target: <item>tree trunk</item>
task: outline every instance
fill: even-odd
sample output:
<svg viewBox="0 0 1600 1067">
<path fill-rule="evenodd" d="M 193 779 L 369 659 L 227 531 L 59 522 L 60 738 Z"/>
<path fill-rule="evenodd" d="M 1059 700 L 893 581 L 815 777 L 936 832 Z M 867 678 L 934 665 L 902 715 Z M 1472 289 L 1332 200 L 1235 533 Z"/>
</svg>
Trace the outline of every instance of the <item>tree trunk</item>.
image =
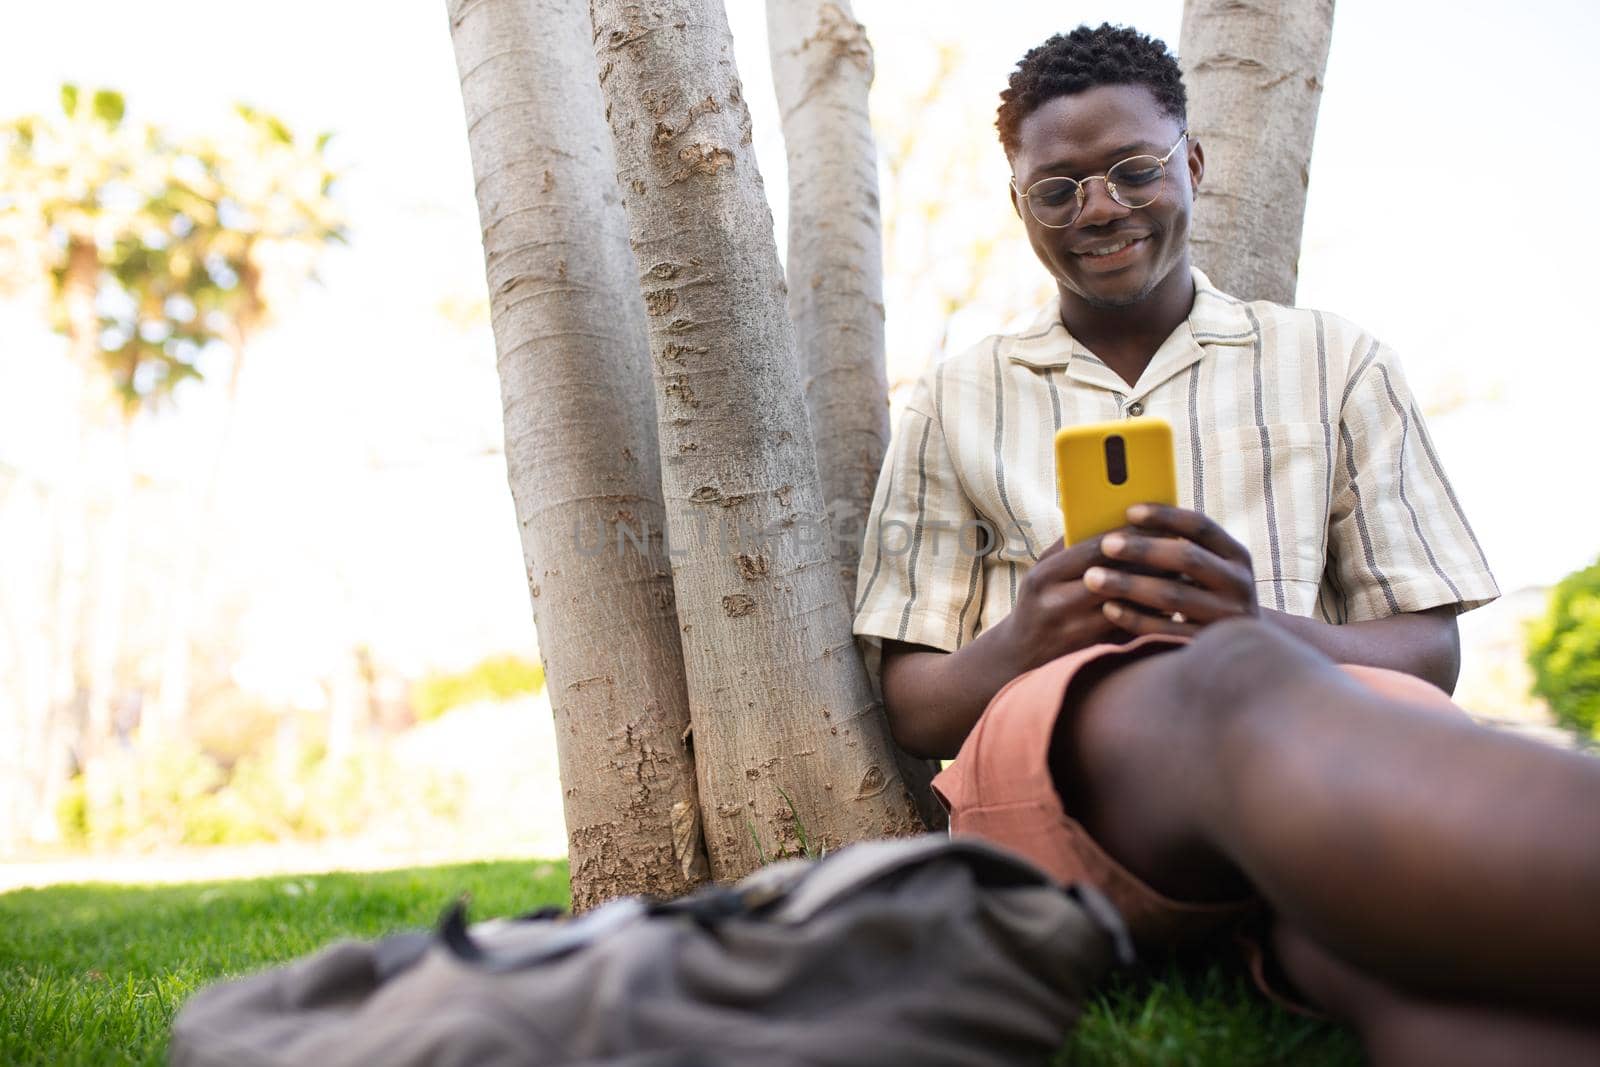
<svg viewBox="0 0 1600 1067">
<path fill-rule="evenodd" d="M 0 463 L 0 542 L 13 559 L 37 561 L 34 566 L 0 569 L 0 860 L 22 851 L 34 833 L 47 773 L 62 770 L 65 761 L 58 757 L 53 764 L 49 758 L 53 706 L 51 698 L 52 639 L 53 559 L 60 552 L 58 510 L 50 487 Z"/>
<path fill-rule="evenodd" d="M 1313 139 L 1332 29 L 1334 0 L 1272 0 L 1248 7 L 1230 0 L 1186 0 L 1179 49 L 1188 90 L 1191 137 L 1208 148 L 1207 167 L 1194 214 L 1192 241 L 1197 265 L 1223 290 L 1246 299 L 1265 299 L 1285 304 L 1293 303 Z"/>
<path fill-rule="evenodd" d="M 863 26 L 854 20 L 848 0 L 767 0 L 768 37 L 788 164 L 788 308 L 795 330 L 798 364 L 815 445 L 823 496 L 832 521 L 833 552 L 847 591 L 853 593 L 865 522 L 889 438 L 888 398 L 885 367 L 881 229 L 876 152 L 868 111 L 868 92 L 873 76 L 873 51 Z"/>
<path fill-rule="evenodd" d="M 795 331 L 797 356 L 832 540 L 831 548 L 848 600 L 853 597 L 865 525 L 890 434 L 885 356 L 881 226 L 876 147 L 869 117 L 868 93 L 874 74 L 873 50 L 864 27 L 854 19 L 848 0 L 767 0 L 768 38 L 789 166 L 788 309 Z M 946 816 L 928 786 L 938 766 L 897 753 L 897 762 L 925 823 L 943 827 Z"/>
<path fill-rule="evenodd" d="M 99 475 L 103 506 L 91 511 L 98 547 L 94 559 L 95 585 L 85 637 L 85 739 L 81 756 L 90 788 L 101 798 L 110 797 L 114 784 L 106 780 L 106 760 L 116 749 L 117 733 L 118 673 L 126 628 L 125 609 L 129 575 L 133 473 L 130 458 L 130 421 L 119 413 L 114 425 L 97 427 L 86 467 Z"/>
<path fill-rule="evenodd" d="M 71 413 L 76 423 L 68 436 L 72 452 L 58 485 L 60 537 L 56 566 L 52 627 L 51 706 L 44 727 L 40 794 L 32 836 L 41 841 L 54 841 L 60 836 L 55 812 L 74 764 L 83 769 L 86 752 L 97 747 L 84 722 L 87 646 L 87 592 L 91 582 L 92 550 L 89 483 L 90 436 L 102 415 L 102 393 L 96 367 L 99 351 L 99 317 L 94 305 L 101 270 L 98 249 L 91 238 L 74 234 L 68 240 L 61 304 L 66 324 L 68 368 L 78 407 Z"/>
<path fill-rule="evenodd" d="M 207 605 L 212 548 L 221 541 L 217 515 L 222 476 L 229 459 L 238 412 L 244 361 L 249 344 L 266 319 L 261 272 L 252 264 L 253 239 L 247 239 L 239 283 L 247 296 L 223 334 L 233 354 L 223 397 L 220 426 L 206 460 L 206 473 L 197 493 L 191 495 L 177 535 L 183 540 L 174 554 L 173 576 L 169 589 L 168 616 L 163 638 L 157 694 L 142 718 L 140 742 L 152 746 L 175 735 L 190 711 L 193 687 L 192 665 L 194 633 Z"/>
<path fill-rule="evenodd" d="M 852 638 L 850 607 L 828 548 L 824 504 L 784 298 L 784 286 L 724 10 L 719 0 L 664 0 L 647 8 L 620 0 L 591 0 L 601 83 L 617 148 L 632 243 L 643 273 L 662 452 L 662 469 L 708 852 L 717 878 L 740 876 L 774 856 L 923 829 L 898 770 L 882 709 L 873 698 Z"/>
<path fill-rule="evenodd" d="M 503 401 L 508 472 L 519 521 L 533 608 L 555 716 L 575 907 L 583 908 L 622 893 L 680 894 L 705 879 L 707 871 L 692 759 L 686 750 L 688 700 L 666 544 L 645 320 L 617 184 L 614 147 L 606 129 L 585 0 L 447 0 L 475 173 Z"/>
</svg>

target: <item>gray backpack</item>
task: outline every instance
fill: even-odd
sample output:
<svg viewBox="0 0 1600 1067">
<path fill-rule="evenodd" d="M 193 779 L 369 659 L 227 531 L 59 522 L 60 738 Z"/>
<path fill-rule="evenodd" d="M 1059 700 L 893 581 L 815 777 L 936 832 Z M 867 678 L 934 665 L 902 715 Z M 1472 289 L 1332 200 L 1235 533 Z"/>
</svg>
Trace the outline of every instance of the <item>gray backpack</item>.
<svg viewBox="0 0 1600 1067">
<path fill-rule="evenodd" d="M 1112 906 L 1089 887 L 1061 888 L 1020 858 L 975 840 L 930 836 L 853 845 L 820 861 L 791 860 L 768 866 L 731 887 L 709 887 L 673 902 L 623 897 L 575 918 L 539 916 L 466 925 L 459 906 L 448 913 L 436 934 L 400 934 L 373 943 L 341 942 L 285 967 L 201 991 L 181 1010 L 169 1052 L 175 1067 L 215 1067 L 600 1064 L 633 1067 L 721 1065 L 983 1065 L 1044 1062 L 1060 1047 L 1077 1016 L 1083 994 L 1112 964 L 1133 959 L 1127 936 Z"/>
</svg>

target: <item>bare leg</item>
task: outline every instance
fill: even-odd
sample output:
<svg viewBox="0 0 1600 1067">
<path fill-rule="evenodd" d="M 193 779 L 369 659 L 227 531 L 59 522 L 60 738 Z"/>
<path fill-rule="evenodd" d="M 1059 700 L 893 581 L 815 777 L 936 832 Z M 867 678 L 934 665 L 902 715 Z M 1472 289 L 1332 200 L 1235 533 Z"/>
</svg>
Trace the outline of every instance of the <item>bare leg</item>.
<svg viewBox="0 0 1600 1067">
<path fill-rule="evenodd" d="M 1453 1067 L 1589 1067 L 1600 1062 L 1600 1031 L 1572 1017 L 1540 1013 L 1527 1009 L 1426 997 L 1389 985 L 1324 952 L 1317 944 L 1280 920 L 1274 931 L 1275 955 L 1302 992 L 1332 1014 L 1348 1021 L 1358 1030 L 1373 1067 L 1425 1064 L 1449 1064 Z"/>
<path fill-rule="evenodd" d="M 1078 694 L 1076 714 L 1063 716 L 1052 758 L 1065 802 L 1112 855 L 1158 890 L 1177 896 L 1228 896 L 1244 881 L 1254 885 L 1288 923 L 1330 954 L 1381 982 L 1431 997 L 1473 998 L 1578 1012 L 1600 1009 L 1600 763 L 1383 699 L 1348 678 L 1312 649 L 1263 624 L 1233 623 L 1208 628 L 1191 646 L 1117 669 Z"/>
</svg>

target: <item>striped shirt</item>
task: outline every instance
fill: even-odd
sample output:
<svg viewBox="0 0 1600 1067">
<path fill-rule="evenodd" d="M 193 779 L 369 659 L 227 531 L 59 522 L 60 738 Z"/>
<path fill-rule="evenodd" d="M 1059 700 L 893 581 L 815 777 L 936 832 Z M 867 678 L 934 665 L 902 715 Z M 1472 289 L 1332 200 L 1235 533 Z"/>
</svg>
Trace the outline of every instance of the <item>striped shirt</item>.
<svg viewBox="0 0 1600 1067">
<path fill-rule="evenodd" d="M 992 337 L 931 368 L 919 379 L 899 423 L 877 485 L 859 570 L 854 632 L 864 638 L 872 667 L 882 637 L 954 651 L 1013 610 L 1020 577 L 1063 532 L 1054 483 L 1053 435 L 1062 426 L 1148 415 L 1172 424 L 1180 505 L 1209 514 L 1250 550 L 1261 605 L 1338 624 L 1449 605 L 1465 611 L 1498 597 L 1496 583 L 1447 479 L 1393 351 L 1348 321 L 1321 312 L 1235 299 L 1218 291 L 1196 270 L 1197 294 L 1189 316 L 1163 343 L 1133 387 L 1067 333 L 1053 300 L 1023 332 Z"/>
</svg>

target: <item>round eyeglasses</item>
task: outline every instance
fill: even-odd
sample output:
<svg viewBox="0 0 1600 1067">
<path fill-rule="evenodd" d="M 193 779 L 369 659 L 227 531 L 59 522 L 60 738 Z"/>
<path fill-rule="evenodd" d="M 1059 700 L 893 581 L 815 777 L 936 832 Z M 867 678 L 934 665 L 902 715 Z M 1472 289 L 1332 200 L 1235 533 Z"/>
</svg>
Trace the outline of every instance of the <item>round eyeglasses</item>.
<svg viewBox="0 0 1600 1067">
<path fill-rule="evenodd" d="M 1186 129 L 1164 156 L 1140 155 L 1119 161 L 1105 173 L 1078 180 L 1067 177 L 1050 177 L 1035 183 L 1024 192 L 1017 190 L 1015 177 L 1011 178 L 1011 187 L 1026 204 L 1036 221 L 1048 228 L 1067 228 L 1077 219 L 1086 200 L 1086 187 L 1089 182 L 1102 180 L 1110 196 L 1119 204 L 1131 208 L 1145 207 L 1159 199 L 1167 163 L 1187 136 Z"/>
</svg>

